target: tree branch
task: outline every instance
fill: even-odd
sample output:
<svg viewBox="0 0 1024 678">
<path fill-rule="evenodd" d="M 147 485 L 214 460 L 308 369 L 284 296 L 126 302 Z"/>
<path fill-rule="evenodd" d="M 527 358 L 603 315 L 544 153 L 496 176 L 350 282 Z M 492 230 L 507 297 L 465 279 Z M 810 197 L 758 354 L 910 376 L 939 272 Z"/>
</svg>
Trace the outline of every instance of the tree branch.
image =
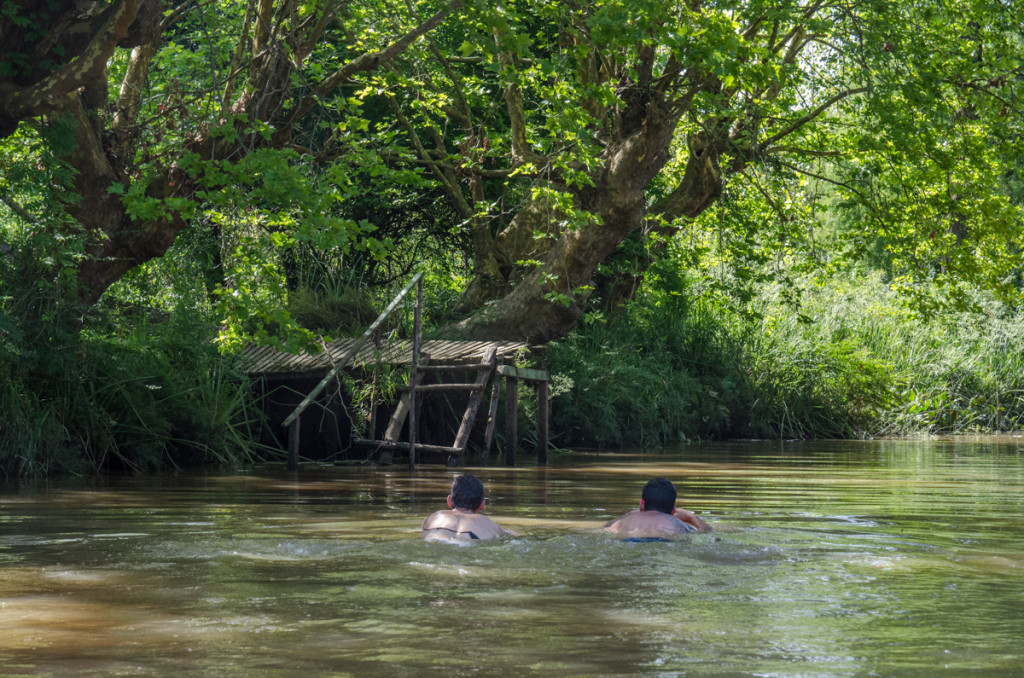
<svg viewBox="0 0 1024 678">
<path fill-rule="evenodd" d="M 454 179 L 453 174 L 445 171 L 439 164 L 435 162 L 423 144 L 411 123 L 401 110 L 399 103 L 392 95 L 387 98 L 399 122 L 405 129 L 420 159 L 428 168 L 441 185 L 452 200 L 453 205 L 463 219 L 470 220 L 473 216 L 473 210 L 465 198 Z"/>
<path fill-rule="evenodd" d="M 874 212 L 878 211 L 874 207 L 873 203 L 862 193 L 848 184 L 843 182 L 837 181 L 802 168 L 796 165 L 781 160 L 775 159 L 779 164 L 796 172 L 807 176 L 830 184 L 851 192 L 860 198 L 864 205 Z"/>
<path fill-rule="evenodd" d="M 518 82 L 518 72 L 514 65 L 511 53 L 499 47 L 498 59 L 502 72 L 509 73 L 512 78 L 505 90 L 505 100 L 510 120 L 510 140 L 512 161 L 514 166 L 532 164 L 537 167 L 542 167 L 549 164 L 549 159 L 536 153 L 530 147 L 526 137 L 526 118 L 521 89 Z"/>
<path fill-rule="evenodd" d="M 814 120 L 838 102 L 855 95 L 867 92 L 869 88 L 865 87 L 861 87 L 847 90 L 837 93 L 815 108 L 800 118 L 787 128 L 773 135 L 758 145 L 766 151 L 770 150 L 771 145 L 781 139 L 795 132 L 805 125 Z"/>
<path fill-rule="evenodd" d="M 306 35 L 299 49 L 296 50 L 296 60 L 300 62 L 308 57 L 316 44 L 322 37 L 330 20 L 336 15 L 337 5 L 336 0 L 329 0 L 324 7 L 318 18 L 316 23 L 312 30 Z"/>
<path fill-rule="evenodd" d="M 828 151 L 816 149 L 803 148 L 792 146 L 783 146 L 770 149 L 773 154 L 787 153 L 799 155 L 807 157 L 826 158 L 831 158 L 842 157 L 844 154 L 840 151 Z"/>
<path fill-rule="evenodd" d="M 300 119 L 313 109 L 318 101 L 346 82 L 358 73 L 373 71 L 390 62 L 409 47 L 417 39 L 440 25 L 450 14 L 461 6 L 461 0 L 450 0 L 448 4 L 431 17 L 397 40 L 378 52 L 366 53 L 358 57 L 337 70 L 321 82 L 314 92 L 303 99 L 289 116 L 285 127 L 289 129 Z"/>
<path fill-rule="evenodd" d="M 159 25 L 159 34 L 161 34 L 180 20 L 190 10 L 199 5 L 198 0 L 186 0 L 180 4 L 163 17 Z M 213 0 L 208 0 L 207 4 L 211 4 Z"/>
<path fill-rule="evenodd" d="M 12 212 L 29 224 L 38 224 L 39 220 L 30 213 L 9 195 L 6 190 L 0 193 L 0 202 L 4 203 Z"/>
<path fill-rule="evenodd" d="M 224 91 L 221 100 L 221 112 L 226 115 L 229 108 L 234 91 L 235 83 L 238 76 L 242 71 L 241 61 L 249 38 L 249 34 L 252 28 L 253 14 L 253 0 L 247 2 L 242 28 L 237 45 L 232 55 L 230 66 L 226 79 Z"/>
<path fill-rule="evenodd" d="M 119 156 L 123 159 L 129 158 L 128 146 L 131 136 L 131 128 L 136 125 L 140 109 L 142 91 L 147 81 L 150 65 L 156 53 L 156 43 L 149 43 L 133 48 L 119 94 L 112 123 L 112 131 L 117 143 Z"/>
<path fill-rule="evenodd" d="M 54 73 L 30 85 L 19 86 L 9 81 L 0 84 L 0 119 L 18 120 L 48 113 L 59 107 L 59 102 L 69 94 L 92 83 L 104 73 L 110 56 L 119 42 L 127 36 L 144 0 L 121 0 L 111 5 L 104 11 L 101 25 L 81 53 Z M 5 125 L 0 124 L 0 128 L 5 129 Z"/>
</svg>

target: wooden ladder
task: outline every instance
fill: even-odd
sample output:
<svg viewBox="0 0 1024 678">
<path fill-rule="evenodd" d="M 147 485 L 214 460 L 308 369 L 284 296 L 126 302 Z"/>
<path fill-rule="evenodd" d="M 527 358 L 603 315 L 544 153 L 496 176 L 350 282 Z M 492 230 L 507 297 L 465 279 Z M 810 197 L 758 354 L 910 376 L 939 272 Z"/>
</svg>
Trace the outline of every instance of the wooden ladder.
<svg viewBox="0 0 1024 678">
<path fill-rule="evenodd" d="M 352 441 L 356 446 L 370 448 L 388 455 L 396 450 L 409 450 L 411 456 L 421 452 L 447 454 L 447 464 L 458 463 L 466 448 L 487 384 L 495 374 L 497 365 L 496 347 L 490 347 L 479 364 L 460 365 L 456 364 L 429 364 L 429 356 L 421 361 L 410 376 L 410 382 L 416 384 L 414 388 L 417 400 L 422 393 L 468 391 L 470 396 L 453 444 L 449 446 L 404 442 L 400 440 L 402 430 L 409 415 L 413 389 L 406 386 L 381 440 L 357 438 Z M 461 372 L 474 371 L 478 373 L 474 381 L 462 383 L 419 384 L 419 375 L 425 373 Z M 415 463 L 415 457 L 410 457 L 411 463 Z"/>
</svg>

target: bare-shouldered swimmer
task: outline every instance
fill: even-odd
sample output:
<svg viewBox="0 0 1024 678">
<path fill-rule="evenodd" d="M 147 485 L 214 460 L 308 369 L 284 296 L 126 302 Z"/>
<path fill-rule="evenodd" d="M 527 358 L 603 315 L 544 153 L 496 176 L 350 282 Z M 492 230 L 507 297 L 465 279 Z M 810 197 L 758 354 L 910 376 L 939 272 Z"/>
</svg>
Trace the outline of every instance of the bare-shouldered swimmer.
<svg viewBox="0 0 1024 678">
<path fill-rule="evenodd" d="M 422 537 L 426 540 L 439 540 L 451 542 L 467 542 L 473 540 L 484 540 L 500 538 L 511 533 L 480 512 L 485 506 L 484 488 L 483 483 L 473 475 L 466 474 L 457 477 L 453 482 L 451 492 L 447 498 L 449 509 L 437 511 L 426 518 L 422 525 Z"/>
<path fill-rule="evenodd" d="M 643 489 L 639 509 L 626 514 L 607 523 L 604 530 L 633 538 L 663 538 L 685 533 L 712 530 L 711 526 L 694 513 L 675 507 L 677 495 L 675 486 L 665 478 L 655 478 L 648 482 Z"/>
</svg>

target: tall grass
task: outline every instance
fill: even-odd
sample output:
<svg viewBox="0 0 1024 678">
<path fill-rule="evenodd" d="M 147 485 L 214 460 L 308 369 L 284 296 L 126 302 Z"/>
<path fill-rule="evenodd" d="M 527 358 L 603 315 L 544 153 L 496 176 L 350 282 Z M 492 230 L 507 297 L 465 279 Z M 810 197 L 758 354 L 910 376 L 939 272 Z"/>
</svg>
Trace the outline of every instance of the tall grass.
<svg viewBox="0 0 1024 678">
<path fill-rule="evenodd" d="M 972 311 L 925 317 L 915 314 L 876 277 L 863 277 L 825 287 L 805 285 L 798 305 L 783 301 L 774 288 L 765 287 L 743 310 L 711 289 L 679 277 L 667 286 L 663 276 L 656 291 L 649 289 L 610 318 L 588 322 L 564 341 L 551 345 L 549 368 L 562 379 L 573 382 L 574 390 L 552 401 L 553 430 L 565 432 L 564 444 L 619 445 L 657 445 L 692 439 L 723 438 L 831 438 L 1009 430 L 1024 426 L 1024 317 L 996 303 L 980 300 Z"/>
<path fill-rule="evenodd" d="M 720 318 L 699 302 L 699 298 L 686 290 L 681 279 L 671 288 L 649 286 L 634 302 L 609 318 L 593 317 L 563 341 L 553 342 L 548 347 L 548 363 L 554 379 L 572 386 L 551 400 L 552 429 L 561 437 L 561 444 L 624 445 L 655 445 L 729 435 L 732 416 L 744 401 L 745 378 L 738 363 L 730 358 L 740 349 L 735 337 L 723 329 Z"/>
<path fill-rule="evenodd" d="M 865 278 L 854 283 L 813 290 L 807 297 L 805 310 L 815 321 L 788 334 L 790 346 L 808 340 L 820 346 L 851 346 L 855 365 L 861 368 L 848 381 L 856 387 L 847 399 L 851 409 L 861 409 L 859 427 L 870 435 L 893 435 L 1011 430 L 1020 427 L 1024 413 L 1024 316 L 993 301 L 978 297 L 974 310 L 921 316 L 909 309 L 876 278 Z M 868 396 L 858 403 L 856 395 Z"/>
<path fill-rule="evenodd" d="M 213 327 L 187 312 L 151 320 L 109 308 L 89 318 L 88 330 L 71 318 L 29 312 L 40 307 L 30 300 L 13 303 L 9 298 L 0 329 L 0 476 L 17 477 L 64 473 L 79 474 L 100 471 L 135 471 L 206 464 L 242 464 L 273 453 L 256 444 L 260 413 L 252 406 L 247 381 L 213 348 Z M 15 306 L 24 314 L 14 316 Z"/>
</svg>

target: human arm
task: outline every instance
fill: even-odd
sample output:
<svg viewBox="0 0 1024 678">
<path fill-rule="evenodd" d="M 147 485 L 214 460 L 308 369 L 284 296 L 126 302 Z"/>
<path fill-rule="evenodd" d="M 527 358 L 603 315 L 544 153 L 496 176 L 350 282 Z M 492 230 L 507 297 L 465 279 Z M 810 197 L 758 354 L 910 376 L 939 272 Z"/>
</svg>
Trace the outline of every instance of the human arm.
<svg viewBox="0 0 1024 678">
<path fill-rule="evenodd" d="M 688 510 L 676 507 L 673 511 L 673 515 L 680 520 L 694 527 L 699 531 L 712 531 L 713 527 L 696 514 Z"/>
</svg>

